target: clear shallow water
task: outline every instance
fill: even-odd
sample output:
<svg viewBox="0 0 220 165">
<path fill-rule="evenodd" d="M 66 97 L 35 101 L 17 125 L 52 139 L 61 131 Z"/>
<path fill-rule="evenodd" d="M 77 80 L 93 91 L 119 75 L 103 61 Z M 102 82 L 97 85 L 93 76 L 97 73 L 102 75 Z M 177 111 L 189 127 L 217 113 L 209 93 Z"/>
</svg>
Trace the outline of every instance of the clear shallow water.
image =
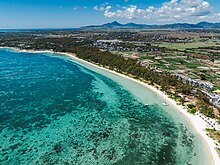
<svg viewBox="0 0 220 165">
<path fill-rule="evenodd" d="M 66 57 L 37 53 L 14 52 L 7 49 L 0 49 L 0 151 L 0 164 L 68 164 L 117 164 L 121 165 L 148 164 L 177 164 L 184 165 L 188 163 L 199 164 L 206 164 L 206 157 L 203 152 L 204 146 L 184 120 L 182 120 L 178 114 L 173 113 L 172 108 L 167 108 L 161 107 L 161 99 L 156 96 L 151 92 L 146 91 L 146 95 L 143 95 L 144 90 L 139 86 L 122 78 L 112 75 L 103 71 L 98 71 L 91 67 L 88 69 L 76 63 L 71 61 Z M 144 101 L 148 102 L 150 106 L 144 106 Z"/>
</svg>

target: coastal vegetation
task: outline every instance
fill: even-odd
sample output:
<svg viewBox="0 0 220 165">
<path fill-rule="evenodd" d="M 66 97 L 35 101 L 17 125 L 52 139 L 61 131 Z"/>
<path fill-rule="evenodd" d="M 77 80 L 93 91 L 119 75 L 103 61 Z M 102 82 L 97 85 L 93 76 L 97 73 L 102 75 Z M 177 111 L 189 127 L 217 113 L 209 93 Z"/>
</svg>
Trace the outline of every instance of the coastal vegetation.
<svg viewBox="0 0 220 165">
<path fill-rule="evenodd" d="M 9 34 L 0 34 L 1 46 L 17 47 L 22 49 L 45 50 L 51 50 L 57 52 L 68 52 L 75 53 L 77 57 L 110 69 L 133 77 L 155 86 L 167 94 L 179 103 L 183 105 L 193 104 L 197 107 L 188 108 L 190 113 L 195 113 L 195 111 L 199 111 L 208 117 L 217 118 L 219 117 L 219 109 L 214 107 L 206 93 L 201 88 L 188 83 L 183 82 L 173 75 L 172 70 L 176 70 L 180 68 L 184 69 L 185 65 L 187 71 L 191 69 L 190 76 L 199 73 L 199 74 L 203 80 L 213 78 L 213 80 L 219 78 L 209 71 L 203 70 L 204 72 L 197 72 L 199 67 L 206 67 L 200 61 L 195 59 L 202 57 L 203 55 L 193 53 L 193 49 L 184 51 L 172 50 L 150 45 L 147 41 L 153 40 L 153 42 L 160 41 L 181 42 L 191 42 L 189 39 L 173 36 L 173 32 L 167 36 L 159 35 L 155 32 L 154 33 L 122 32 L 108 32 L 108 34 L 102 35 L 107 32 L 97 31 L 53 31 L 37 32 L 19 34 L 15 33 Z M 94 43 L 99 39 L 107 39 L 107 43 L 109 39 L 113 39 L 113 35 L 119 39 L 124 43 L 117 43 L 114 49 L 118 49 L 117 54 L 109 50 L 114 48 L 109 46 L 109 44 L 104 43 L 98 47 L 94 46 Z M 133 58 L 132 51 L 128 53 L 128 56 L 124 55 L 123 49 L 131 49 L 137 54 L 142 50 L 145 52 L 140 52 L 145 56 L 140 56 Z M 154 61 L 147 66 L 143 62 L 146 60 Z M 143 39 L 144 44 L 140 42 L 135 39 Z M 104 46 L 107 45 L 107 48 L 101 49 Z M 192 70 L 197 71 L 195 74 Z M 206 51 L 210 51 L 207 47 Z"/>
<path fill-rule="evenodd" d="M 207 128 L 206 127 L 206 132 L 208 132 L 208 136 L 209 136 L 213 139 L 214 139 L 216 144 L 218 145 L 220 142 L 220 131 L 218 130 Z M 216 147 L 217 152 L 220 158 L 220 148 L 218 147 Z"/>
<path fill-rule="evenodd" d="M 211 129 L 207 128 L 206 130 L 211 138 L 215 140 L 216 140 L 217 143 L 220 143 L 220 131 L 219 130 Z M 218 148 L 218 152 L 220 155 L 220 148 Z"/>
<path fill-rule="evenodd" d="M 164 73 L 156 72 L 141 65 L 136 61 L 132 59 L 126 59 L 121 56 L 115 55 L 107 51 L 101 51 L 98 49 L 92 49 L 88 47 L 70 47 L 72 48 L 67 48 L 63 51 L 69 52 L 76 53 L 76 56 L 80 58 L 100 65 L 108 68 L 115 71 L 136 77 L 145 81 L 152 85 L 159 85 L 160 89 L 161 90 L 169 95 L 174 95 L 182 104 L 185 100 L 183 99 L 188 96 L 192 96 L 196 98 L 197 101 L 195 107 L 190 107 L 190 112 L 195 114 L 196 109 L 205 115 L 209 117 L 214 118 L 215 117 L 214 110 L 211 106 L 208 97 L 200 90 L 198 88 L 196 93 L 192 93 L 194 88 L 192 85 L 184 83 L 178 80 L 172 75 L 168 73 Z M 176 97 L 180 95 L 184 97 Z"/>
<path fill-rule="evenodd" d="M 190 113 L 195 114 L 196 112 L 196 105 L 192 104 L 188 104 L 187 106 L 189 114 Z"/>
</svg>

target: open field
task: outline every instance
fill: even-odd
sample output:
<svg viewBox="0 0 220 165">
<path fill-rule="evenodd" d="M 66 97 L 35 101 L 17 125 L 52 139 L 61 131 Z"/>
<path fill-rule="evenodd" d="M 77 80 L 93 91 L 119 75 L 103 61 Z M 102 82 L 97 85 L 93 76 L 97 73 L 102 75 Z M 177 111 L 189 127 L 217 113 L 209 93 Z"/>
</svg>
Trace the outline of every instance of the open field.
<svg viewBox="0 0 220 165">
<path fill-rule="evenodd" d="M 208 41 L 210 42 L 201 42 L 185 43 L 165 43 L 153 44 L 154 46 L 165 47 L 169 49 L 175 49 L 182 50 L 195 48 L 204 47 L 219 46 L 220 48 L 220 43 L 218 42 Z"/>
<path fill-rule="evenodd" d="M 219 79 L 220 81 L 220 62 L 216 61 L 215 63 L 211 62 L 208 60 L 203 60 L 189 57 L 188 59 L 185 54 L 175 53 L 165 53 L 161 54 L 149 53 L 126 52 L 112 51 L 112 53 L 121 55 L 127 58 L 131 58 L 136 59 L 144 63 L 148 66 L 156 67 L 159 69 L 171 72 L 175 74 L 183 74 L 191 78 L 196 79 L 201 79 L 205 81 L 208 81 L 216 85 L 216 86 L 220 86 Z"/>
</svg>

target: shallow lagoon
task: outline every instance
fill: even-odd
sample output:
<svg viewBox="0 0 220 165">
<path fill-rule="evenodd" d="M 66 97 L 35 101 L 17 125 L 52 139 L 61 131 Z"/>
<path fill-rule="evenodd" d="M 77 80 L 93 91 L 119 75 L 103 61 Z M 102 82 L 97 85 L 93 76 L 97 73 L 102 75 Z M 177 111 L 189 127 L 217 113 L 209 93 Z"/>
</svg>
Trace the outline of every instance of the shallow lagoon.
<svg viewBox="0 0 220 165">
<path fill-rule="evenodd" d="M 207 164 L 208 159 L 205 153 L 205 146 L 199 137 L 189 125 L 173 107 L 162 107 L 163 98 L 159 97 L 139 84 L 118 76 L 79 62 L 73 61 L 67 57 L 54 54 L 17 52 L 7 49 L 0 49 L 0 136 L 0 164 L 89 164 L 168 164 L 175 164 L 184 165 L 188 163 L 199 164 Z M 144 106 L 145 103 L 151 104 L 148 106 Z"/>
</svg>

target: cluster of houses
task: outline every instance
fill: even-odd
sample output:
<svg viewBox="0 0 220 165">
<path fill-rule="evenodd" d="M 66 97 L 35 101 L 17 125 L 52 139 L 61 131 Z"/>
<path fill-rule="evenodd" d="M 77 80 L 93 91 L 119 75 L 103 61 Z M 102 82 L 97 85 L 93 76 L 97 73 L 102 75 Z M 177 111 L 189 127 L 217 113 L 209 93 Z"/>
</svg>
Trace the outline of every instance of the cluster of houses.
<svg viewBox="0 0 220 165">
<path fill-rule="evenodd" d="M 193 85 L 196 86 L 203 88 L 207 90 L 213 90 L 214 86 L 213 84 L 199 80 L 189 78 L 189 77 L 179 74 L 174 74 L 174 76 L 176 76 L 178 80 L 181 80 L 182 81 Z"/>
<path fill-rule="evenodd" d="M 209 97 L 211 102 L 217 107 L 220 107 L 220 94 L 214 93 L 206 93 L 208 97 Z"/>
<path fill-rule="evenodd" d="M 174 76 L 176 76 L 178 80 L 180 80 L 186 83 L 189 83 L 193 85 L 198 86 L 210 91 L 213 90 L 214 86 L 213 84 L 199 80 L 197 80 L 189 78 L 186 76 L 179 74 L 174 74 Z M 214 106 L 215 105 L 216 107 L 220 107 L 220 94 L 216 93 L 205 92 L 206 94 L 210 99 L 210 100 Z M 157 72 L 162 72 L 162 70 L 160 70 L 156 67 L 155 66 L 151 66 L 150 63 L 152 61 L 148 60 L 146 60 L 141 62 L 141 65 L 151 69 Z"/>
<path fill-rule="evenodd" d="M 148 45 L 144 46 L 138 46 L 131 44 L 122 42 L 118 40 L 98 40 L 92 44 L 94 45 L 92 46 L 102 49 L 104 49 L 112 51 L 130 52 L 144 52 L 155 51 L 159 51 L 159 49 L 163 49 L 158 47 Z"/>
<path fill-rule="evenodd" d="M 174 74 L 178 79 L 184 82 L 189 83 L 196 86 L 203 87 L 201 88 L 205 89 L 209 91 L 212 91 L 214 87 L 214 85 L 210 83 L 199 80 L 197 80 L 189 78 L 186 76 L 178 74 Z M 208 97 L 209 97 L 212 104 L 218 107 L 220 107 L 220 94 L 211 92 L 205 92 Z"/>
<path fill-rule="evenodd" d="M 151 60 L 148 60 L 146 59 L 142 61 L 141 60 L 140 64 L 145 67 L 155 71 L 156 72 L 161 73 L 164 71 L 160 69 L 153 65 L 150 64 L 153 64 Z"/>
</svg>

